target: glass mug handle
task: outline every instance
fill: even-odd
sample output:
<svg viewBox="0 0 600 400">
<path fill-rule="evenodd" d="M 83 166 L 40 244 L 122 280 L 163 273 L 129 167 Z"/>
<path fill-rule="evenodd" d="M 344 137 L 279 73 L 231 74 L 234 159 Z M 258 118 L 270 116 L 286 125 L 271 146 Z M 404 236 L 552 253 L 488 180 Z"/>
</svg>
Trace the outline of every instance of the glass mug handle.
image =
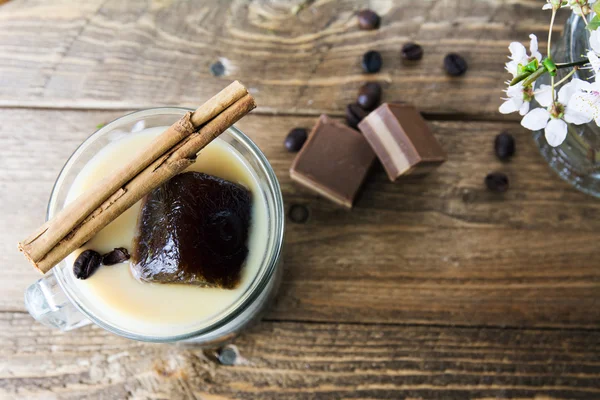
<svg viewBox="0 0 600 400">
<path fill-rule="evenodd" d="M 59 329 L 63 331 L 68 331 L 82 327 L 91 323 L 69 300 L 58 283 L 53 271 L 50 271 L 42 278 L 27 288 L 25 292 L 25 304 L 27 309 L 31 316 L 39 322 L 47 326 Z"/>
</svg>

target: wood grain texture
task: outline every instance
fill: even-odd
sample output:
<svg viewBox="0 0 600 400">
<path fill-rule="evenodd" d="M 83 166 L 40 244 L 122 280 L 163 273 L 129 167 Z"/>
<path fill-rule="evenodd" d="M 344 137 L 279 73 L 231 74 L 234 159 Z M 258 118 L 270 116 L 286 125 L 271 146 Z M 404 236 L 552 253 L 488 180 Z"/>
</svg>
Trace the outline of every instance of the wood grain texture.
<svg viewBox="0 0 600 400">
<path fill-rule="evenodd" d="M 508 42 L 526 40 L 530 32 L 537 33 L 543 49 L 549 14 L 540 11 L 543 0 L 257 0 L 207 1 L 163 0 L 13 0 L 0 0 L 0 291 L 0 399 L 350 399 L 519 399 L 551 400 L 600 398 L 600 254 L 598 250 L 600 203 L 560 181 L 541 158 L 527 132 L 513 122 L 429 122 L 449 156 L 448 162 L 429 176 L 389 183 L 380 164 L 374 168 L 354 211 L 348 212 L 291 183 L 288 172 L 293 157 L 281 144 L 286 133 L 296 125 L 310 128 L 321 111 L 339 117 L 364 81 L 381 81 L 385 99 L 410 101 L 434 119 L 498 120 Z M 250 88 L 261 108 L 238 124 L 266 153 L 280 181 L 287 211 L 295 204 L 309 209 L 307 223 L 287 222 L 283 281 L 278 298 L 264 320 L 234 342 L 240 354 L 234 366 L 219 365 L 215 351 L 204 351 L 193 345 L 158 345 L 128 341 L 91 326 L 65 334 L 43 327 L 24 312 L 23 290 L 39 276 L 16 250 L 16 243 L 43 222 L 48 197 L 62 163 L 97 126 L 121 115 L 129 109 L 169 105 L 196 106 L 236 78 Z M 493 157 L 492 138 L 504 129 L 517 137 L 517 154 L 511 163 L 502 164 Z M 443 56 L 451 51 L 463 54 L 470 65 L 463 78 L 447 78 L 442 69 Z M 483 178 L 493 169 L 508 173 L 512 187 L 505 195 L 494 195 L 484 189 Z M 381 29 L 374 31 L 359 31 L 355 11 L 368 6 L 384 17 Z M 359 57 L 371 48 L 382 52 L 385 67 L 376 75 L 362 74 Z M 401 62 L 400 47 L 407 41 L 417 41 L 425 48 L 424 60 L 413 65 Z M 225 74 L 213 77 L 210 66 L 220 61 Z M 559 34 L 567 12 L 560 14 L 555 30 Z M 309 5 L 294 15 L 299 4 Z"/>
<path fill-rule="evenodd" d="M 427 177 L 407 179 L 395 184 L 389 182 L 380 165 L 372 172 L 354 211 L 348 212 L 291 183 L 288 172 L 293 156 L 285 151 L 282 140 L 290 129 L 297 126 L 311 127 L 316 118 L 249 115 L 238 124 L 263 150 L 271 162 L 280 181 L 287 209 L 294 204 L 306 205 L 311 215 L 305 224 L 287 223 L 283 282 L 279 297 L 268 316 L 281 320 L 351 322 L 579 327 L 600 328 L 600 255 L 597 250 L 600 227 L 600 202 L 576 191 L 556 177 L 539 155 L 528 133 L 513 123 L 455 122 L 431 122 L 430 127 L 450 156 L 448 162 Z M 5 227 L 0 233 L 0 310 L 23 311 L 23 289 L 39 277 L 16 250 L 16 242 L 38 226 L 43 220 L 47 200 L 60 167 L 80 142 L 93 131 L 98 123 L 109 121 L 123 112 L 44 111 L 0 110 L 0 225 Z M 502 164 L 494 158 L 492 147 L 493 137 L 502 130 L 510 130 L 517 137 L 517 153 L 512 163 Z M 491 170 L 505 171 L 511 179 L 511 189 L 504 195 L 489 193 L 483 185 L 484 176 Z M 42 129 L 37 121 L 47 121 Z"/>
<path fill-rule="evenodd" d="M 296 14 L 291 11 L 306 0 L 282 1 L 219 1 L 149 0 L 145 1 L 95 0 L 76 2 L 69 0 L 22 0 L 9 2 L 0 9 L 0 105 L 84 108 L 139 108 L 172 104 L 194 106 L 222 88 L 226 82 L 239 78 L 251 90 L 263 112 L 317 114 L 325 111 L 340 116 L 346 104 L 355 101 L 358 89 L 365 80 L 382 81 L 385 100 L 408 100 L 425 112 L 499 118 L 497 111 L 507 75 L 504 69 L 510 41 L 527 41 L 530 31 L 538 34 L 543 49 L 550 15 L 541 11 L 541 2 L 532 0 L 430 0 L 316 1 Z M 462 78 L 447 77 L 443 70 L 443 58 L 449 51 L 461 53 L 469 63 L 469 72 Z M 382 27 L 375 31 L 358 30 L 355 13 L 366 5 L 382 15 Z M 362 53 L 373 49 L 382 52 L 385 67 L 376 75 L 363 75 L 360 64 Z M 417 41 L 424 47 L 425 55 L 421 62 L 409 65 L 402 62 L 400 49 L 407 41 Z M 226 73 L 218 78 L 210 74 L 210 66 L 220 60 Z M 555 31 L 559 34 L 567 12 L 559 14 Z"/>
<path fill-rule="evenodd" d="M 95 327 L 86 327 L 76 333 L 58 333 L 33 322 L 28 315 L 20 313 L 0 313 L 0 397 L 4 399 L 203 399 L 377 399 L 547 399 L 591 399 L 600 397 L 600 332 L 572 331 L 422 327 L 373 325 L 286 323 L 263 321 L 235 341 L 239 355 L 234 366 L 222 366 L 216 359 L 214 351 L 203 351 L 196 346 L 147 344 L 125 340 Z"/>
</svg>

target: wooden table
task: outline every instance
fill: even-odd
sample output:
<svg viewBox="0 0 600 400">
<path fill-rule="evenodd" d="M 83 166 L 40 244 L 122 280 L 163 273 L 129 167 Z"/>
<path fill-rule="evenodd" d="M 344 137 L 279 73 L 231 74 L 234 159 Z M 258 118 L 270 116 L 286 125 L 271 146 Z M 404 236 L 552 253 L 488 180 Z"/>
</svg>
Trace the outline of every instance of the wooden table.
<svg viewBox="0 0 600 400">
<path fill-rule="evenodd" d="M 541 12 L 542 0 L 319 1 L 279 1 L 87 0 L 11 0 L 0 7 L 0 399 L 110 398 L 161 399 L 336 399 L 340 398 L 445 399 L 600 399 L 600 202 L 569 187 L 548 168 L 530 137 L 513 116 L 503 117 L 497 111 L 506 74 L 503 69 L 510 40 L 526 40 L 530 31 L 537 33 L 543 47 L 549 14 Z M 234 341 L 241 354 L 235 366 L 220 365 L 212 350 L 131 342 L 92 326 L 70 333 L 55 332 L 33 321 L 23 307 L 23 290 L 39 276 L 16 251 L 16 244 L 43 221 L 47 199 L 57 174 L 70 153 L 99 125 L 134 109 L 167 105 L 195 106 L 234 79 L 240 79 L 253 93 L 261 107 L 238 124 L 267 154 L 282 185 L 286 208 L 298 204 L 310 210 L 309 220 L 301 225 L 288 219 L 283 283 L 277 300 L 261 323 Z M 294 185 L 287 174 L 293 155 L 283 150 L 283 138 L 293 126 L 311 127 L 319 113 L 342 118 L 345 105 L 354 100 L 358 87 L 365 81 L 382 81 L 385 100 L 411 101 L 425 113 L 435 134 L 449 154 L 449 161 L 429 176 L 390 184 L 379 165 L 371 175 L 354 211 L 346 211 Z M 512 162 L 502 164 L 493 156 L 492 138 L 504 129 L 516 136 L 518 149 Z M 451 50 L 465 55 L 471 69 L 463 78 L 448 78 L 442 71 L 443 56 Z M 512 188 L 503 196 L 485 191 L 482 178 L 493 169 L 508 173 Z M 355 11 L 368 5 L 383 16 L 381 29 L 363 32 L 356 27 Z M 381 51 L 385 66 L 377 75 L 362 75 L 359 59 L 369 48 Z M 425 59 L 411 66 L 400 61 L 400 46 L 411 39 L 424 45 Z M 210 66 L 219 60 L 225 68 L 223 76 L 211 76 Z M 563 15 L 556 28 L 557 36 L 562 30 Z"/>
</svg>

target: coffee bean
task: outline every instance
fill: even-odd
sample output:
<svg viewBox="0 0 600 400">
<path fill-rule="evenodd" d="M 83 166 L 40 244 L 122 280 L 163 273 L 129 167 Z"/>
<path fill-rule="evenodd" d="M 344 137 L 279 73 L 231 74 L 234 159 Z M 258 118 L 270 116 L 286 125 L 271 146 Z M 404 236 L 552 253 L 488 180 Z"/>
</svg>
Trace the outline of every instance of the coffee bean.
<svg viewBox="0 0 600 400">
<path fill-rule="evenodd" d="M 353 103 L 346 106 L 346 120 L 348 125 L 356 130 L 358 128 L 358 124 L 367 116 L 367 112 L 357 104 Z"/>
<path fill-rule="evenodd" d="M 508 191 L 509 186 L 509 182 L 508 178 L 505 173 L 497 172 L 492 172 L 487 175 L 485 179 L 485 183 L 488 189 L 494 192 L 498 192 L 499 193 Z"/>
<path fill-rule="evenodd" d="M 368 9 L 365 9 L 360 11 L 357 15 L 358 19 L 359 27 L 364 30 L 371 30 L 378 29 L 380 25 L 380 16 L 373 11 Z"/>
<path fill-rule="evenodd" d="M 212 75 L 217 77 L 222 76 L 225 72 L 225 67 L 221 61 L 217 61 L 210 66 L 210 71 Z"/>
<path fill-rule="evenodd" d="M 93 250 L 85 250 L 78 256 L 74 263 L 73 268 L 73 272 L 75 276 L 79 279 L 85 280 L 91 276 L 96 270 L 100 266 L 102 258 L 101 258 L 100 254 Z"/>
<path fill-rule="evenodd" d="M 130 256 L 127 249 L 120 247 L 121 248 L 116 248 L 106 254 L 102 255 L 102 264 L 107 265 L 113 265 L 118 263 L 122 263 L 130 258 Z"/>
<path fill-rule="evenodd" d="M 376 73 L 380 71 L 383 63 L 382 58 L 379 52 L 375 51 L 368 51 L 363 55 L 362 62 L 362 66 L 364 71 L 368 73 Z"/>
<path fill-rule="evenodd" d="M 285 139 L 284 144 L 286 148 L 290 152 L 296 152 L 300 150 L 304 144 L 307 138 L 307 130 L 303 128 L 293 128 L 288 134 Z"/>
<path fill-rule="evenodd" d="M 423 54 L 423 50 L 421 46 L 415 43 L 410 42 L 412 43 L 406 43 L 402 48 L 401 53 L 403 58 L 407 60 L 414 61 L 419 60 L 422 58 Z"/>
<path fill-rule="evenodd" d="M 506 132 L 504 132 L 497 135 L 495 139 L 494 144 L 495 153 L 498 158 L 503 161 L 507 161 L 514 155 L 515 151 L 515 141 L 513 136 Z"/>
<path fill-rule="evenodd" d="M 237 349 L 234 345 L 230 345 L 220 349 L 218 355 L 218 359 L 221 364 L 230 366 L 235 364 L 237 359 L 238 353 Z"/>
<path fill-rule="evenodd" d="M 290 208 L 288 214 L 289 219 L 293 222 L 298 223 L 304 223 L 308 220 L 309 214 L 309 212 L 307 208 L 303 205 L 293 204 Z"/>
<path fill-rule="evenodd" d="M 464 74 L 467 70 L 468 66 L 464 58 L 458 54 L 454 53 L 449 53 L 451 54 L 446 55 L 444 61 L 444 66 L 448 74 L 452 76 L 460 76 Z"/>
<path fill-rule="evenodd" d="M 359 90 L 359 94 L 357 99 L 357 103 L 365 110 L 370 111 L 377 107 L 379 104 L 381 99 L 382 89 L 378 83 L 370 82 L 363 85 Z"/>
</svg>

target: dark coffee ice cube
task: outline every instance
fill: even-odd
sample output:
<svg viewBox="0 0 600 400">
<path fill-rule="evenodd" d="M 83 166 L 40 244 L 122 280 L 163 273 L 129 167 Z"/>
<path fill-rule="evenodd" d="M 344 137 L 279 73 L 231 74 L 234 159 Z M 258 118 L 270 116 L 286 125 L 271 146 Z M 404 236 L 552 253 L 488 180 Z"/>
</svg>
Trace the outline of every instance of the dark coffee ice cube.
<svg viewBox="0 0 600 400">
<path fill-rule="evenodd" d="M 241 186 L 219 178 L 198 172 L 187 172 L 175 176 L 144 198 L 138 221 L 137 233 L 134 242 L 132 258 L 132 271 L 137 278 L 147 282 L 192 284 L 207 287 L 233 288 L 238 284 L 242 268 L 248 252 L 247 243 L 249 226 L 251 217 L 251 196 L 249 191 Z"/>
</svg>

